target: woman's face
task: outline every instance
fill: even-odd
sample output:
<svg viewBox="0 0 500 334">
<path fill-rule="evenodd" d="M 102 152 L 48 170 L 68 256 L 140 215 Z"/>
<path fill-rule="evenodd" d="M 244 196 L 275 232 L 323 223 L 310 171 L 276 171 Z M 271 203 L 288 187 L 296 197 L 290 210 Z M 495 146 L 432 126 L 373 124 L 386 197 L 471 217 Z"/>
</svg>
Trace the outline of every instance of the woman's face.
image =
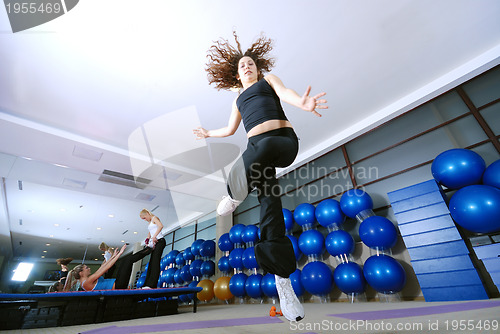
<svg viewBox="0 0 500 334">
<path fill-rule="evenodd" d="M 146 213 L 147 214 L 142 214 L 141 213 L 140 218 L 148 222 L 152 221 L 151 220 L 151 216 L 150 215 Z"/>
<path fill-rule="evenodd" d="M 245 82 L 253 82 L 258 80 L 258 70 L 256 65 L 254 61 L 251 57 L 247 56 L 245 56 L 240 59 L 238 66 L 238 78 L 242 83 Z"/>
</svg>

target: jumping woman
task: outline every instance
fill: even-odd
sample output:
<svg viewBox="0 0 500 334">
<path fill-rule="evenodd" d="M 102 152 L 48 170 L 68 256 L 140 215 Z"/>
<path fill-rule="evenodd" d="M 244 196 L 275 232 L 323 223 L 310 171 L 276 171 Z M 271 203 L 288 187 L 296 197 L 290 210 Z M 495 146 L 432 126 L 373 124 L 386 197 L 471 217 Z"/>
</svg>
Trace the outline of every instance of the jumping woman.
<svg viewBox="0 0 500 334">
<path fill-rule="evenodd" d="M 260 205 L 260 222 L 261 238 L 255 246 L 255 253 L 258 264 L 266 272 L 274 274 L 282 312 L 289 321 L 301 321 L 304 317 L 304 309 L 293 290 L 289 277 L 296 269 L 296 262 L 291 241 L 285 234 L 285 227 L 280 196 L 280 190 L 276 175 L 276 167 L 286 167 L 292 164 L 298 153 L 298 139 L 282 108 L 280 100 L 321 117 L 315 109 L 326 109 L 326 100 L 320 99 L 325 93 L 309 96 L 311 86 L 307 87 L 305 93 L 301 96 L 291 89 L 286 87 L 278 77 L 272 74 L 263 75 L 274 67 L 274 60 L 267 55 L 272 49 L 272 40 L 261 36 L 243 54 L 237 35 L 233 32 L 237 48 L 233 47 L 227 40 L 221 39 L 209 49 L 207 68 L 209 84 L 214 84 L 217 89 L 239 89 L 239 95 L 233 102 L 231 115 L 227 126 L 216 130 L 207 130 L 201 127 L 193 130 L 198 139 L 213 137 L 226 137 L 234 134 L 242 120 L 248 137 L 247 149 L 232 167 L 227 180 L 228 195 L 218 204 L 217 213 L 222 216 L 231 214 L 253 189 L 257 189 L 257 194 Z"/>
</svg>

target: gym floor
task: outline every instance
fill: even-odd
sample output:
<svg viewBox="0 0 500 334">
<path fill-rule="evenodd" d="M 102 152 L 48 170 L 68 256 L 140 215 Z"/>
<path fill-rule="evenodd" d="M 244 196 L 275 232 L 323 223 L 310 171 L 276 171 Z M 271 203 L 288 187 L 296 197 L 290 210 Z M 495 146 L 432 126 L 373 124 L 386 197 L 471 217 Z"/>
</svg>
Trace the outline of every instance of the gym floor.
<svg viewBox="0 0 500 334">
<path fill-rule="evenodd" d="M 444 302 L 406 301 L 402 302 L 355 302 L 305 303 L 306 318 L 298 323 L 291 323 L 282 317 L 270 317 L 269 312 L 273 304 L 199 304 L 197 313 L 192 313 L 192 306 L 179 306 L 179 314 L 175 315 L 87 325 L 25 330 L 11 330 L 4 333 L 51 333 L 116 334 L 139 333 L 232 333 L 299 333 L 303 334 L 322 333 L 467 333 L 498 333 L 500 329 L 500 298 L 476 301 Z"/>
</svg>

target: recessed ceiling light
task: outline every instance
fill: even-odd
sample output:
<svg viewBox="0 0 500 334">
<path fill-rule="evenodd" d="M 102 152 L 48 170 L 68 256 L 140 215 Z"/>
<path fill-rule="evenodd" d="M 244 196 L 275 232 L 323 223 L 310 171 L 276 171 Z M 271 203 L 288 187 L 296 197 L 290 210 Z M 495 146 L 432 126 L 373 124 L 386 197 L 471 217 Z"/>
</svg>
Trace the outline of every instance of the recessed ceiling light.
<svg viewBox="0 0 500 334">
<path fill-rule="evenodd" d="M 98 261 L 98 259 L 96 258 L 93 260 Z"/>
<path fill-rule="evenodd" d="M 41 256 L 41 258 L 45 258 L 45 256 Z"/>
<path fill-rule="evenodd" d="M 114 218 L 114 215 L 113 214 L 109 214 L 108 217 L 110 218 Z"/>
<path fill-rule="evenodd" d="M 47 250 L 43 250 L 43 253 L 47 253 Z"/>
<path fill-rule="evenodd" d="M 126 241 L 122 240 L 120 241 L 123 243 Z"/>
<path fill-rule="evenodd" d="M 46 243 L 46 246 L 50 246 L 51 244 L 50 243 Z"/>
<path fill-rule="evenodd" d="M 58 227 L 60 225 L 56 223 L 56 224 L 53 225 L 56 227 Z"/>
<path fill-rule="evenodd" d="M 97 230 L 101 230 L 102 228 L 101 227 L 97 227 Z"/>
<path fill-rule="evenodd" d="M 53 235 L 48 236 L 51 238 L 52 238 L 55 236 Z"/>
<path fill-rule="evenodd" d="M 138 232 L 136 231 L 132 232 L 135 234 L 138 234 Z"/>
</svg>

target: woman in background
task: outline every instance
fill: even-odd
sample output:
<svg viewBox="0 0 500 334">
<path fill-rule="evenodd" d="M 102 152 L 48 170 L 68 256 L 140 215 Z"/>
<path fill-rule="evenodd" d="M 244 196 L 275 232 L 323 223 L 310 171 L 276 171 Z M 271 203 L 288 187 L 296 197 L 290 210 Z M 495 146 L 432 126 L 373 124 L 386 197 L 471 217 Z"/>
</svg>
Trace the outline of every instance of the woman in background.
<svg viewBox="0 0 500 334">
<path fill-rule="evenodd" d="M 104 259 L 103 264 L 110 260 L 110 259 L 112 256 L 113 248 L 109 247 L 105 242 L 100 242 L 102 243 L 98 246 L 99 250 L 103 251 L 104 252 L 103 257 L 104 255 Z M 104 274 L 104 278 L 111 278 L 116 267 L 116 265 L 114 265 Z"/>
</svg>

